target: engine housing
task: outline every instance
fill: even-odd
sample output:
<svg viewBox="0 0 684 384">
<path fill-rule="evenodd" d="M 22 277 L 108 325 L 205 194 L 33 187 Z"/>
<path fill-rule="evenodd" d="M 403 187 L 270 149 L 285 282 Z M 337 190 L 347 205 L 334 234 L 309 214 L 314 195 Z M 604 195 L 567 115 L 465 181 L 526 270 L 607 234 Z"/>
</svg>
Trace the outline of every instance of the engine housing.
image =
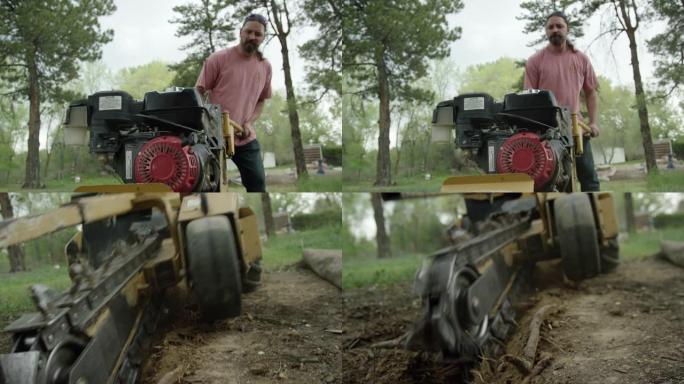
<svg viewBox="0 0 684 384">
<path fill-rule="evenodd" d="M 452 127 L 456 130 L 455 145 L 467 152 L 483 171 L 490 173 L 526 173 L 533 179 L 535 191 L 570 191 L 571 187 L 572 164 L 571 157 L 573 144 L 568 110 L 558 106 L 551 91 L 540 90 L 505 95 L 503 102 L 495 102 L 491 96 L 485 93 L 471 93 L 460 95 L 451 100 L 440 102 L 433 114 L 433 124 Z"/>
</svg>

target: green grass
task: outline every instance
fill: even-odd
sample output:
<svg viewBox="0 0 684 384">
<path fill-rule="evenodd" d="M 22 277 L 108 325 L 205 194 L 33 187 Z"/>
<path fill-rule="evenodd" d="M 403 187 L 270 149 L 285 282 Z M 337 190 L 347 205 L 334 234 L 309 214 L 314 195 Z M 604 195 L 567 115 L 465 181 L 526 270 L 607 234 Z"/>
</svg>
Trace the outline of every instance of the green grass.
<svg viewBox="0 0 684 384">
<path fill-rule="evenodd" d="M 263 254 L 262 264 L 266 270 L 274 270 L 299 262 L 302 258 L 302 248 L 309 248 L 334 249 L 341 249 L 340 234 L 340 227 L 336 226 L 327 226 L 312 230 L 282 234 L 277 235 L 270 239 L 262 242 Z"/>
<path fill-rule="evenodd" d="M 605 182 L 601 182 L 601 190 L 616 192 L 675 192 L 684 191 L 684 171 L 676 170 L 662 170 L 657 173 L 642 178 L 625 180 L 617 180 Z"/>
<path fill-rule="evenodd" d="M 388 286 L 403 282 L 409 282 L 414 280 L 416 272 L 425 258 L 422 256 L 405 256 L 387 259 L 367 258 L 361 258 L 343 259 L 343 267 L 342 284 L 344 289 L 358 288 L 371 285 Z"/>
<path fill-rule="evenodd" d="M 55 180 L 51 179 L 47 180 L 41 179 L 41 182 L 46 184 L 44 189 L 21 189 L 21 183 L 15 184 L 8 184 L 0 185 L 0 190 L 10 191 L 33 192 L 53 192 L 57 191 L 64 192 L 73 192 L 78 186 L 87 185 L 121 184 L 122 184 L 121 180 L 113 176 L 82 176 L 80 183 L 76 184 L 73 178 L 65 178 L 61 180 Z"/>
<path fill-rule="evenodd" d="M 382 187 L 377 187 L 373 185 L 374 181 L 361 181 L 355 184 L 347 181 L 343 182 L 343 191 L 348 192 L 380 192 L 384 191 L 401 192 L 439 192 L 443 181 L 448 177 L 454 176 L 448 173 L 436 173 L 431 175 L 431 180 L 426 181 L 423 174 L 409 177 L 401 177 L 394 180 L 394 185 Z"/>
<path fill-rule="evenodd" d="M 684 191 L 684 171 L 678 170 L 661 170 L 657 174 L 648 176 L 647 178 L 648 192 L 677 192 Z"/>
<path fill-rule="evenodd" d="M 310 174 L 308 179 L 303 179 L 299 180 L 294 184 L 268 184 L 267 182 L 266 188 L 268 192 L 280 192 L 278 193 L 287 192 L 340 192 L 342 189 L 342 179 L 341 175 L 325 175 L 325 176 Z"/>
<path fill-rule="evenodd" d="M 68 288 L 71 284 L 68 274 L 67 268 L 63 266 L 59 269 L 55 269 L 51 266 L 47 266 L 36 267 L 31 270 L 26 272 L 8 273 L 9 268 L 5 257 L 5 262 L 0 264 L 0 309 L 0 323 L 5 323 L 11 319 L 23 313 L 30 312 L 34 312 L 35 308 L 32 302 L 29 289 L 31 285 L 40 283 L 61 292 Z"/>
<path fill-rule="evenodd" d="M 645 178 L 641 179 L 620 180 L 608 181 L 600 181 L 600 189 L 603 191 L 609 191 L 622 193 L 625 192 L 645 192 L 648 190 L 648 186 L 647 182 Z"/>
<path fill-rule="evenodd" d="M 640 232 L 628 235 L 628 238 L 620 243 L 620 256 L 623 261 L 626 261 L 651 256 L 660 251 L 660 240 L 674 240 L 681 241 L 684 231 L 684 227 L 668 227 L 660 230 Z"/>
<path fill-rule="evenodd" d="M 338 192 L 342 190 L 342 176 L 340 175 L 323 176 L 314 174 L 309 176 L 309 178 L 300 180 L 297 183 L 297 192 Z"/>
</svg>

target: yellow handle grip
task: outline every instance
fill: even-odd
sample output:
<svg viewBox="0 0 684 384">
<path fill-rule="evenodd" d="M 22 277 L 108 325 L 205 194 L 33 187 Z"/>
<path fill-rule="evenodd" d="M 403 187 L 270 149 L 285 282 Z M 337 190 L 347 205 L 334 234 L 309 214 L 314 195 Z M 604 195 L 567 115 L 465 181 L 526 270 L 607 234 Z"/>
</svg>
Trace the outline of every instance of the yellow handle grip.
<svg viewBox="0 0 684 384">
<path fill-rule="evenodd" d="M 574 152 L 575 156 L 580 156 L 584 153 L 583 144 L 583 134 L 580 127 L 580 124 L 584 124 L 578 121 L 576 113 L 571 114 L 572 122 L 572 132 L 573 140 L 575 145 L 574 148 Z"/>
</svg>

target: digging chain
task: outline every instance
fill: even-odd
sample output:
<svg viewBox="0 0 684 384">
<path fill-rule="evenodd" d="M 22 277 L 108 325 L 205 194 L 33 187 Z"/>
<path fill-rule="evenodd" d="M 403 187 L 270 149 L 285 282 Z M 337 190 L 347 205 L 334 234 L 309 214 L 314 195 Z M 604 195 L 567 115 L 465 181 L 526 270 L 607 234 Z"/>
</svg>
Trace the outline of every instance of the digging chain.
<svg viewBox="0 0 684 384">
<path fill-rule="evenodd" d="M 480 355 L 484 344 L 492 337 L 500 333 L 498 329 L 494 329 L 499 323 L 510 320 L 503 300 L 496 305 L 503 287 L 503 283 L 510 274 L 496 257 L 501 249 L 515 240 L 530 227 L 530 210 L 525 210 L 518 212 L 498 212 L 479 224 L 478 231 L 480 235 L 453 246 L 441 250 L 432 255 L 429 262 L 420 269 L 416 277 L 415 287 L 423 302 L 423 315 L 414 328 L 409 343 L 421 343 L 430 350 L 440 351 L 445 357 L 463 359 L 473 359 Z M 476 267 L 490 261 L 500 270 L 497 274 L 480 275 Z M 472 295 L 471 289 L 478 283 L 488 283 L 486 294 Z"/>
<path fill-rule="evenodd" d="M 91 269 L 85 259 L 69 266 L 73 285 L 61 294 L 41 285 L 32 286 L 32 297 L 39 313 L 25 314 L 7 327 L 5 331 L 14 335 L 15 343 L 11 353 L 0 356 L 0 370 L 4 371 L 5 381 L 31 384 L 92 383 L 106 377 L 109 383 L 136 383 L 143 359 L 142 354 L 157 326 L 162 311 L 162 300 L 155 294 L 137 292 L 137 305 L 129 306 L 123 290 L 135 276 L 141 273 L 144 265 L 157 254 L 161 241 L 160 235 L 149 228 L 142 228 L 134 232 L 137 241 L 130 243 L 118 240 L 113 242 L 107 260 L 96 270 Z M 100 372 L 109 368 L 79 364 L 85 355 L 91 360 L 100 352 L 93 346 L 100 333 L 111 333 L 111 328 L 116 328 L 115 337 L 107 335 L 113 342 L 109 345 L 98 340 L 101 349 L 110 355 L 103 358 L 111 368 L 108 372 Z M 110 328 L 98 326 L 106 312 L 114 319 Z M 126 319 L 135 319 L 122 326 L 116 319 L 122 313 Z M 99 370 L 96 376 L 92 373 Z"/>
</svg>

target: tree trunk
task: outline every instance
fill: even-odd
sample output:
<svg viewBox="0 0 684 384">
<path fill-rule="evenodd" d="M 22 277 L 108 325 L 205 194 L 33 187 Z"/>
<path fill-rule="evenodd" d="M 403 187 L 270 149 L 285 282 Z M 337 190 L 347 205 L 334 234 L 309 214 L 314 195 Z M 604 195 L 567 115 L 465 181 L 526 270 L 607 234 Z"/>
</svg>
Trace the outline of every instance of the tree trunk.
<svg viewBox="0 0 684 384">
<path fill-rule="evenodd" d="M 636 223 L 634 211 L 634 204 L 633 197 L 631 192 L 624 193 L 626 219 L 627 229 L 629 233 L 634 233 L 636 229 Z"/>
<path fill-rule="evenodd" d="M 11 168 L 13 161 L 14 155 L 14 151 L 12 150 L 9 155 L 8 160 L 8 164 L 10 165 L 10 169 Z M 10 183 L 10 179 L 11 171 L 9 168 L 6 172 L 5 183 L 8 184 Z"/>
<path fill-rule="evenodd" d="M 22 188 L 40 188 L 40 162 L 39 153 L 40 115 L 40 90 L 38 82 L 38 70 L 35 52 L 30 52 L 27 56 L 28 69 L 29 113 L 29 121 L 28 150 L 26 162 L 25 176 L 25 180 Z"/>
<path fill-rule="evenodd" d="M 281 50 L 283 62 L 283 69 L 285 78 L 286 96 L 288 107 L 288 113 L 291 131 L 291 135 L 294 155 L 298 178 L 302 177 L 308 177 L 308 172 L 306 167 L 299 123 L 299 115 L 298 115 L 296 98 L 292 81 L 289 57 L 289 51 L 287 41 L 287 37 L 289 33 L 289 24 L 287 33 L 284 30 L 282 21 L 280 18 L 280 10 L 275 0 L 271 0 L 270 3 L 274 21 L 276 25 L 278 38 L 281 45 Z M 286 20 L 289 22 L 289 16 Z"/>
<path fill-rule="evenodd" d="M 49 166 L 52 153 L 52 151 L 49 144 L 50 130 L 54 115 L 50 114 L 50 118 L 46 127 L 47 128 L 46 137 L 46 161 L 43 174 L 43 179 L 47 180 Z M 53 141 L 52 145 L 54 146 L 54 138 Z"/>
<path fill-rule="evenodd" d="M 268 193 L 261 193 L 262 212 L 263 211 L 265 227 L 267 235 L 270 239 L 274 235 L 275 231 L 275 227 L 270 196 Z"/>
<path fill-rule="evenodd" d="M 622 19 L 629 42 L 635 90 L 643 146 L 647 169 L 648 173 L 657 171 L 657 167 L 648 117 L 648 112 L 646 102 L 646 96 L 644 92 L 640 71 L 640 67 L 637 50 L 636 31 L 637 27 L 633 25 L 626 8 L 625 0 L 620 0 L 619 2 Z M 635 13 L 638 11 L 635 9 Z"/>
<path fill-rule="evenodd" d="M 26 270 L 24 253 L 19 245 L 13 245 L 7 248 L 8 252 L 10 268 L 9 272 L 12 273 Z M 0 212 L 4 220 L 8 220 L 14 218 L 13 208 L 8 193 L 4 192 L 0 192 Z"/>
<path fill-rule="evenodd" d="M 387 69 L 384 59 L 384 46 L 378 46 L 375 50 L 375 62 L 377 73 L 379 104 L 379 119 L 378 124 L 379 128 L 378 141 L 378 149 L 376 169 L 376 177 L 375 186 L 387 186 L 391 184 L 390 142 L 390 90 Z"/>
<path fill-rule="evenodd" d="M 402 149 L 399 144 L 399 127 L 397 127 L 397 131 L 395 143 L 396 143 L 395 149 L 396 151 L 396 157 L 394 169 L 394 179 L 396 180 L 398 177 L 399 168 L 401 156 L 401 149 Z M 402 146 L 403 148 L 403 144 L 402 142 Z"/>
<path fill-rule="evenodd" d="M 390 240 L 385 228 L 385 222 L 382 198 L 380 193 L 371 193 L 371 201 L 373 208 L 376 227 L 377 254 L 378 258 L 387 258 L 391 257 L 391 253 Z"/>
<path fill-rule="evenodd" d="M 425 148 L 425 154 L 423 160 L 423 173 L 427 173 L 429 169 L 428 168 L 429 157 L 431 146 L 431 142 L 430 138 L 427 138 L 427 140 Z"/>
</svg>

